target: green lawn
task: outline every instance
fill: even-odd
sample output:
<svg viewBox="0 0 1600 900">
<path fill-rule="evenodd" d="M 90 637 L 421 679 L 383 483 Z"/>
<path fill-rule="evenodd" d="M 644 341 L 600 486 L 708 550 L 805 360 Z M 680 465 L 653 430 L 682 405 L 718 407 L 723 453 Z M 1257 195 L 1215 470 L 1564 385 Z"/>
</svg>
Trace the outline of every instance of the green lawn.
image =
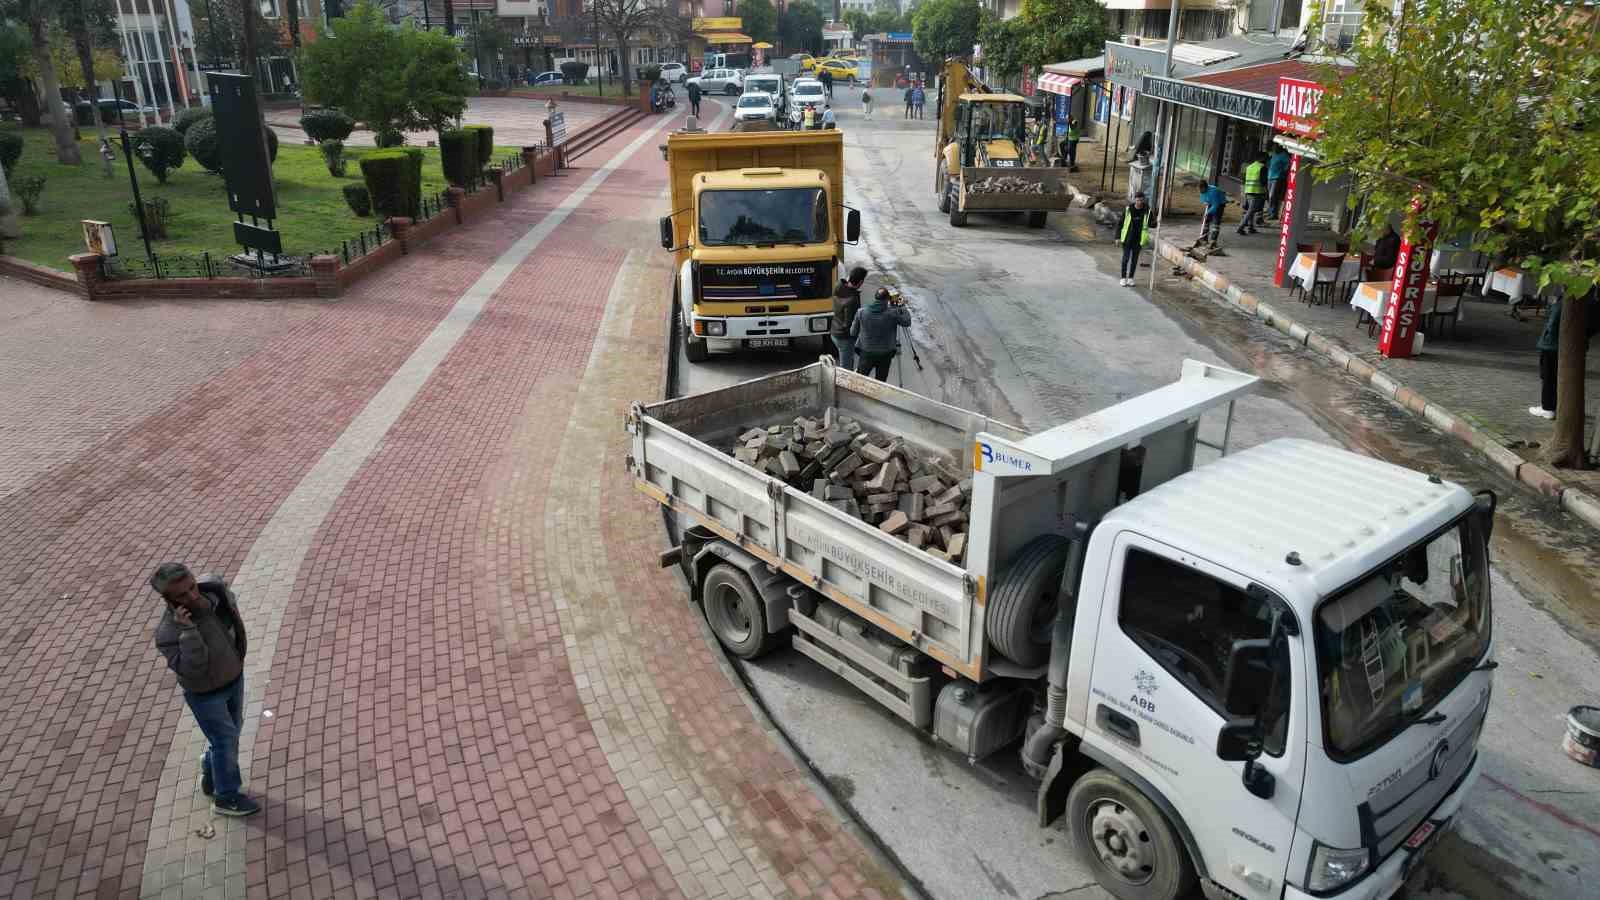
<svg viewBox="0 0 1600 900">
<path fill-rule="evenodd" d="M 78 168 L 59 165 L 47 151 L 52 146 L 45 128 L 22 129 L 27 144 L 12 178 L 42 174 L 47 180 L 36 215 L 21 217 L 23 237 L 6 241 L 5 252 L 39 264 L 70 271 L 69 255 L 83 251 L 81 219 L 96 219 L 113 223 L 121 255 L 142 257 L 143 252 L 134 217 L 127 207 L 133 198 L 119 144 L 114 178 L 104 178 L 93 138 L 81 143 L 85 164 Z M 279 217 L 275 221 L 288 255 L 338 247 L 340 241 L 377 225 L 376 217 L 356 217 L 343 200 L 342 185 L 361 182 L 358 157 L 372 148 L 347 148 L 347 176 L 341 179 L 330 176 L 318 148 L 282 142 L 274 167 Z M 192 254 L 207 250 L 225 256 L 240 250 L 232 235 L 233 212 L 229 211 L 221 177 L 207 173 L 189 158 L 182 167 L 170 174 L 168 184 L 160 185 L 153 174 L 135 160 L 141 193 L 146 197 L 166 197 L 175 215 L 168 225 L 168 237 L 153 243 L 157 255 Z M 445 189 L 437 148 L 424 149 L 424 191 L 430 194 Z M 517 152 L 514 148 L 496 147 L 495 159 Z"/>
</svg>

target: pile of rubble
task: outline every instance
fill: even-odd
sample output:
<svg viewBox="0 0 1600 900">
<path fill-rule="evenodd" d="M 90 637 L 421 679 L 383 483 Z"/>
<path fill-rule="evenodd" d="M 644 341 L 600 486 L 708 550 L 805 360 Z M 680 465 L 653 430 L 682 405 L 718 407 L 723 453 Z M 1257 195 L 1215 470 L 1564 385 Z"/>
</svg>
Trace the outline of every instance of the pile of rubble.
<svg viewBox="0 0 1600 900">
<path fill-rule="evenodd" d="M 999 193 L 1043 195 L 1049 192 L 1046 182 L 1027 179 L 1016 176 L 990 176 L 974 182 L 967 188 L 970 194 Z M 1064 189 L 1054 193 L 1065 193 Z"/>
<path fill-rule="evenodd" d="M 829 409 L 822 418 L 798 417 L 790 424 L 751 428 L 740 434 L 731 453 L 736 459 L 783 481 L 942 560 L 961 565 L 964 559 L 972 480 L 946 457 L 911 446 L 899 438 L 865 429 L 860 422 Z"/>
</svg>

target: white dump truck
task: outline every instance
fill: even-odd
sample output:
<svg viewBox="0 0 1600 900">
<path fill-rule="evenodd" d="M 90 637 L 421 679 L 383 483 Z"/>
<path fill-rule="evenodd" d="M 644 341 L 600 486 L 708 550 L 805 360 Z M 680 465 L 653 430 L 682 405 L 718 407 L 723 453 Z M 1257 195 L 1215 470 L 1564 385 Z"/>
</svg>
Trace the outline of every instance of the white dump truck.
<svg viewBox="0 0 1600 900">
<path fill-rule="evenodd" d="M 1035 778 L 1041 827 L 1066 814 L 1078 855 L 1116 897 L 1173 900 L 1200 886 L 1211 898 L 1388 898 L 1453 821 L 1481 769 L 1477 748 L 1492 688 L 1492 630 L 1487 550 L 1496 498 L 1427 475 L 1311 442 L 1284 439 L 1226 456 L 1234 403 L 1257 379 L 1190 360 L 1176 382 L 1034 435 L 822 362 L 693 396 L 632 407 L 630 471 L 638 489 L 680 514 L 688 528 L 662 565 L 679 564 L 713 631 L 731 653 L 750 659 L 785 641 L 971 760 L 1014 746 Z M 961 565 L 930 554 L 724 452 L 747 429 L 833 411 L 970 470 L 970 531 Z"/>
</svg>

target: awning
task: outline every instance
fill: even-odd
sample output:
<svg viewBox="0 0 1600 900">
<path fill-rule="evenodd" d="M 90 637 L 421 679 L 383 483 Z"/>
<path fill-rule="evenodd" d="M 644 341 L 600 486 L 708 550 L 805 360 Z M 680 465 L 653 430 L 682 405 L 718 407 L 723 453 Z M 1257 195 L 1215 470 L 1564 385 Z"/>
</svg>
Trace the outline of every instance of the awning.
<svg viewBox="0 0 1600 900">
<path fill-rule="evenodd" d="M 1041 74 L 1037 82 L 1038 89 L 1042 91 L 1066 95 L 1071 94 L 1076 85 L 1083 83 L 1081 78 L 1046 72 Z"/>
<path fill-rule="evenodd" d="M 747 35 L 736 33 L 723 32 L 704 35 L 704 40 L 709 44 L 745 44 L 752 43 L 753 39 Z"/>
</svg>

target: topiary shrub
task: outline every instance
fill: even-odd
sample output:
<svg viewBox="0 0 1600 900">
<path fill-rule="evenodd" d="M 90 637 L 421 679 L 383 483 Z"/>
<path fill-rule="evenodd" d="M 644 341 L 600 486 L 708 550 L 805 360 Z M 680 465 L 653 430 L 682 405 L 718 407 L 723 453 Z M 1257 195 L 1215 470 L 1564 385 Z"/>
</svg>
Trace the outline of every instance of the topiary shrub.
<svg viewBox="0 0 1600 900">
<path fill-rule="evenodd" d="M 324 158 L 328 170 L 333 177 L 344 177 L 346 173 L 346 160 L 344 156 L 344 146 L 342 140 L 328 140 L 321 143 L 320 150 Z"/>
<path fill-rule="evenodd" d="M 475 136 L 467 130 L 459 129 L 451 129 L 439 132 L 438 138 L 442 171 L 447 181 L 454 186 L 464 187 L 469 185 L 478 169 L 477 160 L 477 142 Z"/>
<path fill-rule="evenodd" d="M 46 184 L 46 176 L 24 176 L 8 182 L 12 192 L 21 202 L 23 215 L 32 216 L 38 211 L 38 201 Z"/>
<path fill-rule="evenodd" d="M 301 127 L 311 139 L 320 143 L 328 141 L 344 141 L 354 129 L 356 123 L 348 114 L 336 109 L 321 109 L 308 112 L 299 119 Z"/>
<path fill-rule="evenodd" d="M 492 126 L 482 125 L 466 125 L 462 129 L 476 137 L 476 163 L 474 173 L 480 172 L 492 163 L 494 150 L 493 138 L 494 130 Z"/>
<path fill-rule="evenodd" d="M 167 224 L 173 217 L 169 203 L 165 198 L 155 197 L 143 202 L 144 213 L 143 230 L 153 240 L 167 237 Z M 139 207 L 133 203 L 128 203 L 129 214 L 137 220 L 139 216 Z"/>
<path fill-rule="evenodd" d="M 569 61 L 562 64 L 560 68 L 563 75 L 564 83 L 570 85 L 582 84 L 586 79 L 590 66 L 588 62 L 574 61 Z"/>
<path fill-rule="evenodd" d="M 181 111 L 173 118 L 171 127 L 186 137 L 189 130 L 193 125 L 203 120 L 212 118 L 212 111 L 202 107 L 192 107 Z"/>
<path fill-rule="evenodd" d="M 405 142 L 405 134 L 399 130 L 386 128 L 375 132 L 375 145 L 380 148 L 393 148 L 402 146 Z"/>
<path fill-rule="evenodd" d="M 184 138 L 184 146 L 190 156 L 207 171 L 217 175 L 221 173 L 221 155 L 216 133 L 215 122 L 213 118 L 206 118 L 192 124 Z M 266 128 L 265 133 L 268 149 L 269 161 L 275 161 L 279 143 L 276 133 Z"/>
<path fill-rule="evenodd" d="M 424 155 L 422 148 L 400 148 L 406 156 L 409 163 L 405 173 L 407 181 L 407 194 L 409 201 L 408 211 L 402 214 L 415 220 L 420 218 L 420 206 L 422 191 L 422 174 Z"/>
<path fill-rule="evenodd" d="M 8 175 L 12 172 L 22 154 L 25 144 L 22 134 L 12 131 L 0 131 L 0 165 Z"/>
<path fill-rule="evenodd" d="M 410 193 L 410 156 L 402 149 L 382 149 L 365 154 L 360 161 L 360 166 L 372 209 L 381 217 L 409 216 L 417 201 L 416 197 Z"/>
<path fill-rule="evenodd" d="M 342 190 L 346 203 L 357 216 L 364 217 L 370 215 L 372 207 L 369 191 L 365 184 L 350 183 L 343 186 Z"/>
<path fill-rule="evenodd" d="M 644 84 L 652 84 L 658 81 L 661 76 L 661 66 L 658 64 L 642 65 L 638 70 L 638 77 Z"/>
<path fill-rule="evenodd" d="M 167 183 L 169 172 L 180 167 L 186 157 L 184 136 L 174 128 L 163 126 L 151 126 L 139 130 L 132 138 L 132 147 L 142 164 L 153 173 L 161 184 Z"/>
</svg>

